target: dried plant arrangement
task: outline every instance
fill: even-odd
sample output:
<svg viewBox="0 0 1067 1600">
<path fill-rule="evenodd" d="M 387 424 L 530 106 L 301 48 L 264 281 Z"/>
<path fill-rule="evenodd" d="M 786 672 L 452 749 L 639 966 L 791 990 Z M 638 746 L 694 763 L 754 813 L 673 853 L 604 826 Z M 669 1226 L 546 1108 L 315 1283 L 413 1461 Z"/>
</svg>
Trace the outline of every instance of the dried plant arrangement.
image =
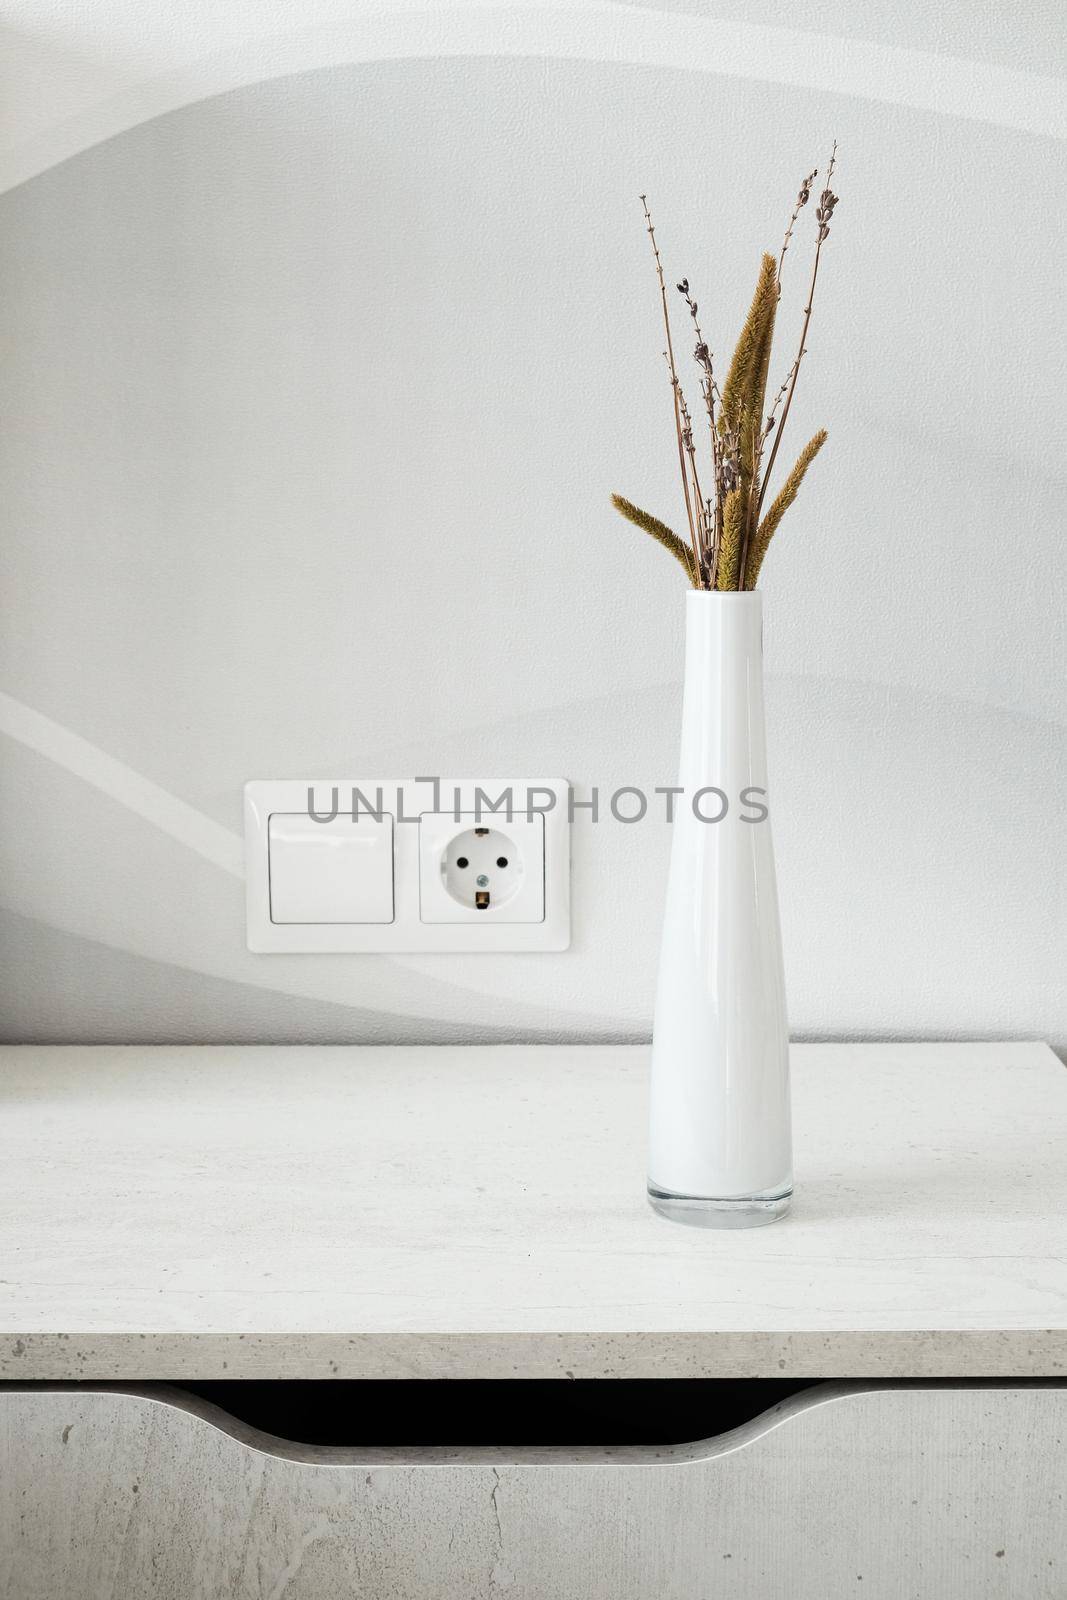
<svg viewBox="0 0 1067 1600">
<path fill-rule="evenodd" d="M 835 142 L 815 212 L 814 257 L 797 354 L 768 410 L 766 394 L 784 265 L 800 214 L 810 199 L 817 168 L 802 181 L 778 256 L 764 254 L 753 299 L 722 389 L 715 376 L 714 356 L 702 333 L 698 307 L 686 277 L 678 283 L 695 339 L 694 352 L 709 441 L 698 451 L 692 419 L 677 368 L 665 276 L 647 196 L 640 196 L 653 255 L 665 336 L 664 358 L 671 388 L 678 459 L 688 531 L 688 540 L 619 494 L 611 497 L 616 510 L 649 534 L 681 563 L 694 589 L 736 591 L 755 588 L 769 544 L 827 436 L 822 429 L 808 442 L 766 509 L 765 502 L 806 349 L 821 253 L 838 199 L 831 187 L 838 150 Z M 700 456 L 705 460 L 705 480 L 701 478 Z"/>
</svg>

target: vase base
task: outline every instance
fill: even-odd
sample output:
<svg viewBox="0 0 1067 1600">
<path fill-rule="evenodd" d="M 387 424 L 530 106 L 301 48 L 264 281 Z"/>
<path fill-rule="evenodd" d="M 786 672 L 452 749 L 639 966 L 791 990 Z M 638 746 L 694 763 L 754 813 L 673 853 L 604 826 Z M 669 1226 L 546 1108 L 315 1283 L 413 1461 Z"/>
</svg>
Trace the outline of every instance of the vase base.
<svg viewBox="0 0 1067 1600">
<path fill-rule="evenodd" d="M 773 1223 L 786 1215 L 791 1205 L 792 1189 L 772 1195 L 720 1199 L 687 1196 L 666 1191 L 650 1184 L 648 1188 L 649 1203 L 657 1213 L 672 1221 L 686 1225 L 712 1229 L 735 1229 L 755 1227 Z"/>
</svg>

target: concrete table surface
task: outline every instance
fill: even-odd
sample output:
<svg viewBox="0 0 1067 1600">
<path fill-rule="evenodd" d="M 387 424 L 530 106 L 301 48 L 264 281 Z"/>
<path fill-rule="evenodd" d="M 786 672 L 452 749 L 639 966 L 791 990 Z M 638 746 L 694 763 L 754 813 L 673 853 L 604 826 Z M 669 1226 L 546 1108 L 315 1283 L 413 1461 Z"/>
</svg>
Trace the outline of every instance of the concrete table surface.
<svg viewBox="0 0 1067 1600">
<path fill-rule="evenodd" d="M 686 1229 L 655 1216 L 645 1201 L 645 1047 L 7 1047 L 0 1050 L 0 1379 L 19 1381 L 251 1378 L 1062 1377 L 1067 1369 L 1067 1074 L 1047 1046 L 1032 1043 L 799 1045 L 793 1048 L 797 1188 L 792 1215 L 773 1226 L 735 1233 Z"/>
</svg>

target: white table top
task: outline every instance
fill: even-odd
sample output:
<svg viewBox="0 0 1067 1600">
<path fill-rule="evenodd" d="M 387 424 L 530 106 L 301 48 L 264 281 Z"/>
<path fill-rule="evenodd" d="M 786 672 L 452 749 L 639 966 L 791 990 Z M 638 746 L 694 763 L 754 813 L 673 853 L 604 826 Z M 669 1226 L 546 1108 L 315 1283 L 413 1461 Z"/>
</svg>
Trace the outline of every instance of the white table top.
<svg viewBox="0 0 1067 1600">
<path fill-rule="evenodd" d="M 1047 1046 L 1030 1044 L 803 1045 L 793 1048 L 797 1193 L 789 1219 L 754 1231 L 709 1233 L 659 1219 L 644 1201 L 645 1048 L 576 1046 L 491 1048 L 20 1047 L 0 1051 L 0 1377 L 7 1380 L 345 1377 L 1062 1376 L 1067 1367 L 1067 1074 Z"/>
</svg>

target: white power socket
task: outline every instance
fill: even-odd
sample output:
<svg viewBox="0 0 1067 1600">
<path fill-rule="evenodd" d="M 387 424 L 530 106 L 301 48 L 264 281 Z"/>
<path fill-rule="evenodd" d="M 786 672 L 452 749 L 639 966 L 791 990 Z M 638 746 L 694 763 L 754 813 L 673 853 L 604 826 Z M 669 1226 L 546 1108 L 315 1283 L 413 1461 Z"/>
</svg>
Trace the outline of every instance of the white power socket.
<svg viewBox="0 0 1067 1600">
<path fill-rule="evenodd" d="M 423 922 L 469 925 L 489 921 L 511 924 L 540 924 L 545 918 L 545 822 L 543 816 L 513 816 L 511 822 L 473 813 L 460 814 L 458 822 L 454 813 L 426 814 L 420 819 L 420 911 Z"/>
<path fill-rule="evenodd" d="M 245 785 L 247 947 L 258 953 L 527 951 L 567 949 L 570 937 L 568 784 L 563 780 L 449 780 L 443 779 L 367 779 L 255 782 Z M 503 794 L 510 802 L 495 809 Z"/>
</svg>

